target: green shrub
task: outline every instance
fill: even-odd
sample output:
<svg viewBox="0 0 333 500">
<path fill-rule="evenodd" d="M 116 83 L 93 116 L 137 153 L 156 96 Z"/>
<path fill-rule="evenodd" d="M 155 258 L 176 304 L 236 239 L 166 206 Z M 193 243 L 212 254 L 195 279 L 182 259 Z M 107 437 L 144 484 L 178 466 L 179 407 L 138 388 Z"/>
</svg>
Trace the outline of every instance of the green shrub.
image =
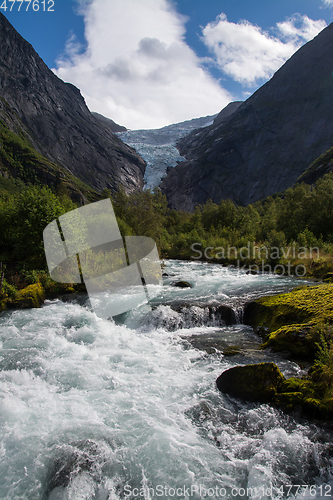
<svg viewBox="0 0 333 500">
<path fill-rule="evenodd" d="M 13 299 L 15 298 L 17 294 L 17 290 L 15 286 L 10 284 L 4 279 L 2 284 L 2 288 L 0 291 L 1 296 L 2 294 L 2 298 L 8 298 Z"/>
</svg>

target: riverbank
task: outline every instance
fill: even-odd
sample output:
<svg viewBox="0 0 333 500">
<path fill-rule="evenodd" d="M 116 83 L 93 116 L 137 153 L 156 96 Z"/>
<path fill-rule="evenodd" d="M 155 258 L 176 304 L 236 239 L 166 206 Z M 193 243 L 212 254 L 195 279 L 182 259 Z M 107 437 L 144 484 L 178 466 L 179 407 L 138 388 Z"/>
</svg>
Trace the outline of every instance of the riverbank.
<svg viewBox="0 0 333 500">
<path fill-rule="evenodd" d="M 333 417 L 333 284 L 321 284 L 323 285 L 301 287 L 288 293 L 264 297 L 248 303 L 244 311 L 244 323 L 252 326 L 255 332 L 263 338 L 262 348 L 285 354 L 291 359 L 301 363 L 305 361 L 310 362 L 311 366 L 306 376 L 286 379 L 272 362 L 233 368 L 222 374 L 217 381 L 219 389 L 241 398 L 268 402 L 285 411 L 298 412 L 307 417 L 328 421 Z"/>
<path fill-rule="evenodd" d="M 189 259 L 181 255 L 173 255 L 172 259 L 176 260 L 207 263 L 220 265 L 226 268 L 230 267 L 241 272 L 247 272 L 254 275 L 267 274 L 271 274 L 288 277 L 295 277 L 299 279 L 309 279 L 315 281 L 327 283 L 333 282 L 333 259 L 331 255 L 327 254 L 314 252 L 313 255 L 301 258 L 297 256 L 288 258 L 281 258 L 277 260 L 273 260 L 269 258 L 260 260 L 251 258 L 238 258 L 232 255 L 227 258 L 216 258 L 210 255 L 207 259 L 203 253 L 200 259 L 193 257 Z M 23 269 L 19 269 L 16 265 L 10 265 L 4 266 L 0 262 L 0 311 L 4 309 L 20 302 L 21 292 L 26 287 L 40 283 L 44 290 L 45 298 L 51 299 L 72 293 L 82 292 L 86 291 L 84 284 L 59 283 L 52 280 L 47 271 L 43 269 L 32 269 L 27 271 Z M 162 259 L 168 258 L 168 255 L 160 252 Z"/>
<path fill-rule="evenodd" d="M 65 295 L 81 293 L 86 291 L 85 284 L 60 283 L 53 281 L 45 271 L 32 271 L 30 272 L 16 273 L 11 276 L 10 283 L 3 279 L 2 286 L 0 290 L 0 312 L 9 309 L 24 309 L 41 307 L 45 299 L 50 299 L 59 298 Z M 15 282 L 16 286 L 11 283 Z"/>
</svg>

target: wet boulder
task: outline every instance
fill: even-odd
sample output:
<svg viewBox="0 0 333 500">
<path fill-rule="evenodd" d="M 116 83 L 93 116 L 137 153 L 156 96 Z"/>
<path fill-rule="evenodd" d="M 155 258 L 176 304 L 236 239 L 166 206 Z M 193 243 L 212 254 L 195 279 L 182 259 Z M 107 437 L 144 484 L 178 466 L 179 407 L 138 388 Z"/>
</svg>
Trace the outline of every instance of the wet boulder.
<svg viewBox="0 0 333 500">
<path fill-rule="evenodd" d="M 297 408 L 301 408 L 304 400 L 304 396 L 302 392 L 288 392 L 284 393 L 277 393 L 274 399 L 274 405 L 281 409 L 285 411 L 289 411 L 293 410 Z"/>
<path fill-rule="evenodd" d="M 99 472 L 105 463 L 108 450 L 112 449 L 111 443 L 97 441 L 90 439 L 86 439 L 80 441 L 54 446 L 54 453 L 46 467 L 47 473 L 44 482 L 44 497 L 50 500 L 56 500 L 73 498 L 94 498 L 95 490 L 100 476 Z M 76 495 L 82 491 L 89 492 L 89 495 L 83 497 Z"/>
<path fill-rule="evenodd" d="M 223 372 L 216 381 L 218 389 L 222 392 L 244 400 L 271 404 L 271 405 L 289 413 L 295 413 L 294 412 L 308 418 L 327 422 L 331 427 L 331 421 L 333 417 L 333 399 L 330 393 L 326 393 L 321 383 L 308 376 L 301 378 L 292 377 L 287 380 L 274 363 L 262 363 L 250 365 L 237 366 Z"/>
<path fill-rule="evenodd" d="M 192 286 L 189 282 L 185 281 L 182 280 L 182 281 L 173 282 L 172 285 L 173 286 L 180 288 L 192 288 Z"/>
<path fill-rule="evenodd" d="M 216 381 L 217 386 L 220 391 L 228 394 L 234 397 L 240 398 L 251 401 L 266 402 L 271 402 L 275 397 L 286 378 L 282 374 L 277 366 L 273 363 L 260 363 L 251 365 L 239 366 L 234 367 L 227 370 L 220 375 Z"/>
<path fill-rule="evenodd" d="M 224 305 L 221 305 L 217 307 L 210 307 L 210 314 L 215 317 L 219 317 L 224 321 L 226 325 L 233 325 L 237 323 L 237 319 L 235 313 L 235 312 L 232 307 Z"/>
<path fill-rule="evenodd" d="M 186 302 L 179 302 L 170 305 L 171 309 L 177 312 L 183 313 L 188 319 L 190 317 L 194 324 L 221 325 L 233 325 L 237 323 L 237 319 L 234 310 L 229 306 L 223 305 L 217 306 L 213 305 L 197 304 L 193 304 Z M 197 322 L 195 320 L 196 312 L 197 314 Z M 201 312 L 203 313 L 202 315 L 197 313 Z"/>
</svg>

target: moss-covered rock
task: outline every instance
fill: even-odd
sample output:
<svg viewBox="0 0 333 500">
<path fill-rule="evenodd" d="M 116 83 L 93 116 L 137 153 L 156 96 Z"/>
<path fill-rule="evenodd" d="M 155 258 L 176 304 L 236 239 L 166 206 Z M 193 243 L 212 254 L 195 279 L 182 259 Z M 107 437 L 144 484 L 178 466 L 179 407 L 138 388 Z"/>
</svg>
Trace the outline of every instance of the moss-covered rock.
<svg viewBox="0 0 333 500">
<path fill-rule="evenodd" d="M 290 411 L 294 410 L 298 408 L 301 409 L 304 400 L 304 396 L 302 392 L 289 392 L 285 393 L 277 393 L 272 401 L 274 405 L 284 410 Z"/>
<path fill-rule="evenodd" d="M 281 393 L 294 393 L 298 392 L 302 393 L 304 397 L 309 397 L 314 395 L 316 391 L 315 384 L 311 380 L 302 378 L 290 377 L 292 378 L 286 379 L 280 388 Z"/>
<path fill-rule="evenodd" d="M 315 398 L 309 398 L 304 399 L 302 407 L 303 412 L 306 416 L 311 417 L 317 419 L 323 419 L 327 420 L 332 419 L 333 415 L 333 399 L 327 400 L 322 400 Z"/>
<path fill-rule="evenodd" d="M 217 386 L 219 390 L 232 396 L 241 398 L 252 401 L 267 402 L 271 402 L 286 379 L 282 374 L 277 366 L 273 363 L 261 363 L 251 365 L 237 366 L 227 370 L 220 375 L 216 381 Z"/>
<path fill-rule="evenodd" d="M 263 347 L 269 347 L 276 351 L 287 351 L 295 357 L 313 359 L 316 349 L 316 345 L 319 339 L 315 327 L 327 323 L 333 323 L 333 284 L 327 284 L 308 287 L 304 286 L 284 294 L 264 297 L 248 304 L 245 308 L 244 317 L 244 322 L 254 327 L 256 331 L 266 338 Z"/>
<path fill-rule="evenodd" d="M 73 294 L 80 292 L 85 290 L 84 286 L 70 284 L 68 283 L 63 283 L 51 282 L 46 285 L 44 289 L 45 289 L 45 298 L 50 299 L 52 299 L 60 297 L 64 295 Z"/>
<path fill-rule="evenodd" d="M 285 325 L 309 322 L 313 324 L 328 321 L 333 322 L 333 284 L 309 286 L 300 287 L 288 293 L 264 297 L 248 304 L 245 309 L 245 321 L 255 327 L 265 325 L 271 330 L 275 330 Z"/>
<path fill-rule="evenodd" d="M 36 308 L 41 307 L 44 301 L 45 297 L 45 292 L 43 287 L 40 282 L 29 286 L 18 291 L 15 299 L 8 301 L 8 307 L 13 308 L 25 309 L 28 308 Z"/>
<path fill-rule="evenodd" d="M 297 324 L 289 326 L 283 327 L 267 335 L 266 341 L 262 344 L 262 348 L 270 347 L 274 352 L 281 352 L 285 351 L 291 354 L 294 358 L 303 359 L 310 359 L 312 360 L 316 351 L 316 345 L 319 340 L 319 337 L 314 329 L 309 326 L 305 326 L 301 324 Z"/>
<path fill-rule="evenodd" d="M 293 378 L 286 379 L 274 363 L 262 363 L 253 365 L 237 366 L 227 370 L 220 375 L 216 381 L 219 390 L 230 395 L 244 400 L 268 403 L 284 411 L 291 412 L 297 411 L 307 417 L 326 421 L 333 418 L 333 397 L 328 396 L 317 383 L 310 378 Z"/>
<path fill-rule="evenodd" d="M 241 348 L 238 346 L 229 346 L 223 350 L 223 355 L 227 357 L 229 357 L 237 355 L 241 353 Z"/>
<path fill-rule="evenodd" d="M 333 272 L 330 272 L 326 273 L 323 277 L 323 281 L 329 283 L 333 283 Z"/>
</svg>

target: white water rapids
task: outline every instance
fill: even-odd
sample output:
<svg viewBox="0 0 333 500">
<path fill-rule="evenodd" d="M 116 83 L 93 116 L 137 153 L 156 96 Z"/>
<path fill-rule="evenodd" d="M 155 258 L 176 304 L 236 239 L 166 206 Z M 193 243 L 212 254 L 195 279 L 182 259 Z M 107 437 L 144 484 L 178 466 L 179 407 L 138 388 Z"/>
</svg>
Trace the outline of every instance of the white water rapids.
<svg viewBox="0 0 333 500">
<path fill-rule="evenodd" d="M 290 498 L 303 499 L 331 497 L 333 462 L 332 435 L 316 426 L 284 414 L 267 405 L 242 402 L 218 392 L 215 379 L 229 366 L 274 359 L 286 376 L 302 374 L 298 365 L 268 353 L 257 352 L 258 341 L 251 328 L 240 324 L 225 326 L 217 319 L 209 318 L 204 306 L 210 304 L 232 304 L 237 311 L 246 300 L 266 294 L 290 289 L 296 284 L 294 280 L 270 275 L 253 276 L 217 265 L 167 260 L 165 267 L 167 275 L 152 308 L 144 304 L 117 322 L 99 319 L 88 306 L 57 300 L 49 301 L 40 309 L 0 313 L 0 419 L 1 425 L 0 466 L 0 498 L 8 500 L 107 500 L 143 498 L 181 499 L 220 498 L 235 499 Z M 200 336 L 207 341 L 212 338 L 227 346 L 240 345 L 244 350 L 238 355 L 226 358 L 220 350 L 200 348 Z M 183 289 L 172 286 L 172 281 L 187 280 L 194 287 Z M 193 306 L 186 309 L 169 307 L 186 302 Z M 297 489 L 297 485 L 307 485 L 308 489 Z"/>
</svg>

